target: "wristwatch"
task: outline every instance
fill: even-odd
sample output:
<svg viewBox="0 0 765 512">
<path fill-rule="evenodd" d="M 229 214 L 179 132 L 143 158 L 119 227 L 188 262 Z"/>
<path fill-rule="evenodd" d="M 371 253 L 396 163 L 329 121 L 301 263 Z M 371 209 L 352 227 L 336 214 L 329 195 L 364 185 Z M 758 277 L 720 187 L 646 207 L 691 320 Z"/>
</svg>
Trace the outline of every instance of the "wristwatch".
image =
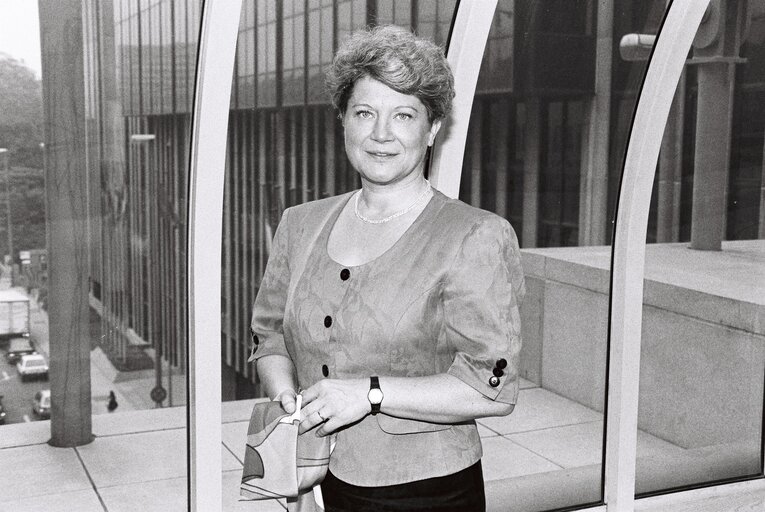
<svg viewBox="0 0 765 512">
<path fill-rule="evenodd" d="M 384 397 L 383 393 L 379 385 L 379 378 L 376 376 L 371 376 L 370 379 L 370 389 L 367 396 L 369 401 L 371 405 L 371 414 L 375 415 L 379 413 L 381 408 L 381 403 Z"/>
</svg>

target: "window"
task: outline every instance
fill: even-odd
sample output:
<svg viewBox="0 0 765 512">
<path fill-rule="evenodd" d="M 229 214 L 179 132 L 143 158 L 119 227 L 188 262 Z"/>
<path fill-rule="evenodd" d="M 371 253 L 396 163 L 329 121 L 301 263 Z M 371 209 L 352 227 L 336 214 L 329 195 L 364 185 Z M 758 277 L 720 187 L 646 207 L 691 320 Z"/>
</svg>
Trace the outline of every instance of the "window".
<svg viewBox="0 0 765 512">
<path fill-rule="evenodd" d="M 765 364 L 762 329 L 756 319 L 765 298 L 765 261 L 763 257 L 763 204 L 759 197 L 763 165 L 763 112 L 765 81 L 758 65 L 765 59 L 765 17 L 753 17 L 749 31 L 732 21 L 745 14 L 741 5 L 733 2 L 721 14 L 718 3 L 700 27 L 670 112 L 654 183 L 645 270 L 639 412 L 636 492 L 641 495 L 694 485 L 762 475 L 763 391 Z M 714 59 L 745 59 L 736 64 L 713 64 Z M 726 38 L 737 41 L 734 46 L 722 43 Z"/>
<path fill-rule="evenodd" d="M 87 1 L 79 2 L 47 2 L 26 4 L 0 16 L 24 26 L 16 42 L 42 40 L 36 60 L 14 55 L 19 46 L 0 47 L 0 68 L 9 91 L 0 130 L 0 170 L 6 178 L 9 217 L 2 235 L 5 258 L 0 296 L 18 324 L 7 324 L 2 335 L 27 336 L 40 359 L 30 359 L 23 380 L 3 357 L 1 390 L 6 428 L 17 429 L 16 446 L 2 451 L 3 464 L 16 467 L 4 499 L 47 509 L 63 502 L 70 509 L 88 509 L 98 493 L 104 507 L 119 508 L 141 489 L 165 489 L 147 499 L 155 506 L 186 504 L 186 432 L 187 314 L 186 227 L 191 93 L 200 20 L 197 2 L 174 0 Z M 49 379 L 26 379 L 49 366 Z M 60 448 L 53 456 L 42 450 L 48 440 Z M 13 129 L 7 112 L 24 122 Z M 26 426 L 25 421 L 50 422 Z"/>
<path fill-rule="evenodd" d="M 502 504 L 513 510 L 538 511 L 600 502 L 602 498 L 602 472 L 608 345 L 609 263 L 610 251 L 606 237 L 606 196 L 586 187 L 593 180 L 605 183 L 606 164 L 588 159 L 588 155 L 609 153 L 608 139 L 594 136 L 599 125 L 608 133 L 609 111 L 597 105 L 609 102 L 610 94 L 595 97 L 592 90 L 610 91 L 610 82 L 601 73 L 596 86 L 595 65 L 605 66 L 612 54 L 596 56 L 592 27 L 611 33 L 613 19 L 592 2 L 524 2 L 499 0 L 489 32 L 471 112 L 459 191 L 460 199 L 509 219 L 520 239 L 528 294 L 521 308 L 523 336 L 522 373 L 524 380 L 515 412 L 506 418 L 482 418 L 486 486 L 501 497 Z M 590 194 L 598 198 L 587 211 L 580 207 L 582 199 Z"/>
</svg>

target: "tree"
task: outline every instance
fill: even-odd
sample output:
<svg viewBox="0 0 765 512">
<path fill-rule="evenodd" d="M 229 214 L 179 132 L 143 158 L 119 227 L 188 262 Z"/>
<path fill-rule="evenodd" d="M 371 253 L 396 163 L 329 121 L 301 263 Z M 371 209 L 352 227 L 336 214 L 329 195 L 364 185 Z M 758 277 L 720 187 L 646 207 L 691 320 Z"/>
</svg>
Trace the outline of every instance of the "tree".
<svg viewBox="0 0 765 512">
<path fill-rule="evenodd" d="M 42 169 L 42 156 L 39 143 L 43 141 L 43 115 L 41 82 L 36 77 L 33 71 L 21 62 L 6 54 L 0 52 L 0 146 L 9 149 L 10 165 Z"/>
<path fill-rule="evenodd" d="M 14 251 L 45 248 L 45 199 L 42 152 L 39 145 L 43 140 L 42 88 L 33 71 L 17 60 L 0 52 L 0 147 L 9 149 L 10 174 L 7 178 L 10 185 L 10 200 L 13 229 Z M 0 205 L 0 254 L 8 254 L 6 210 Z M 5 200 L 5 176 L 0 175 L 0 199 Z M 4 162 L 0 162 L 0 173 L 4 172 Z"/>
</svg>

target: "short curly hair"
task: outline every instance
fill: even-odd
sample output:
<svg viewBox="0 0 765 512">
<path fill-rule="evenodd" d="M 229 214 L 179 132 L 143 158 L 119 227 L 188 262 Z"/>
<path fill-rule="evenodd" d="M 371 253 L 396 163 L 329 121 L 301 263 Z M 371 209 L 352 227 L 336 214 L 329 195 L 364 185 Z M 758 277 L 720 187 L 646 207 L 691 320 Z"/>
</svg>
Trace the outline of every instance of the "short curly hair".
<svg viewBox="0 0 765 512">
<path fill-rule="evenodd" d="M 331 93 L 333 105 L 343 117 L 355 83 L 361 78 L 370 77 L 403 94 L 416 96 L 426 107 L 429 121 L 445 118 L 450 112 L 454 95 L 454 78 L 442 48 L 430 41 L 416 36 L 408 30 L 395 26 L 378 26 L 356 32 L 346 39 L 337 50 L 331 67 L 327 73 L 327 87 Z"/>
</svg>

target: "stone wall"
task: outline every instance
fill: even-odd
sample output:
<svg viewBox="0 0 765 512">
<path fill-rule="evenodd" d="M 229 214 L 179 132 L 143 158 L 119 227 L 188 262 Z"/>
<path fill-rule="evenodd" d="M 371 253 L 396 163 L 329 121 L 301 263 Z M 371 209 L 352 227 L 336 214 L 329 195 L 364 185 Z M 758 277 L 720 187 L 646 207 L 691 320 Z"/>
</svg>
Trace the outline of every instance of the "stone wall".
<svg viewBox="0 0 765 512">
<path fill-rule="evenodd" d="M 692 251 L 683 244 L 656 244 L 647 247 L 644 297 L 639 418 L 640 429 L 685 448 L 755 441 L 761 436 L 765 358 L 765 241 L 727 243 L 722 252 Z M 527 279 L 528 296 L 521 308 L 524 340 L 521 375 L 545 388 L 601 412 L 604 408 L 606 371 L 610 268 L 610 247 L 523 250 L 523 264 Z"/>
</svg>

